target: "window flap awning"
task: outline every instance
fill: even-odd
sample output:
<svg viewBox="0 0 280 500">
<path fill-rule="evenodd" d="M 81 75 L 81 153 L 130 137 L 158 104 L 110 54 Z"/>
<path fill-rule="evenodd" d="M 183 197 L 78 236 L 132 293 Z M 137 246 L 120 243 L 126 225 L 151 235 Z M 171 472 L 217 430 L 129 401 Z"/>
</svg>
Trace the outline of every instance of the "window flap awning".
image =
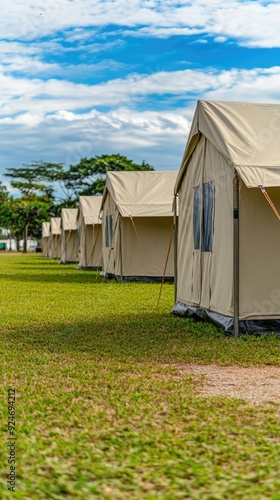
<svg viewBox="0 0 280 500">
<path fill-rule="evenodd" d="M 238 165 L 240 166 L 235 166 L 237 172 L 242 180 L 248 188 L 255 188 L 260 186 L 267 187 L 280 187 L 280 166 L 267 167 L 263 166 L 256 166 L 250 165 L 242 166 Z"/>
</svg>

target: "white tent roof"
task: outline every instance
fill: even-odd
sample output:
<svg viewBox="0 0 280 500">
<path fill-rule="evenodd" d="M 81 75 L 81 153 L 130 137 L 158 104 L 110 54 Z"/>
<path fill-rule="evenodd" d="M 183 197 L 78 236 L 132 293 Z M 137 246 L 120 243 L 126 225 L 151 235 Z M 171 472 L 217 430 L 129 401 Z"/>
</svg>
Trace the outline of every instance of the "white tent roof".
<svg viewBox="0 0 280 500">
<path fill-rule="evenodd" d="M 79 204 L 80 208 L 84 221 L 86 225 L 97 224 L 101 224 L 101 220 L 100 213 L 102 196 L 80 196 L 79 199 Z"/>
<path fill-rule="evenodd" d="M 201 133 L 205 136 L 237 172 L 247 187 L 251 188 L 260 186 L 269 187 L 280 186 L 280 104 L 266 104 L 231 102 L 198 101 L 181 167 L 175 189 L 177 193 L 184 172 L 187 167 L 188 160 L 195 148 Z"/>
<path fill-rule="evenodd" d="M 61 213 L 61 222 L 62 228 L 64 231 L 73 230 L 77 230 L 78 226 L 77 218 L 78 214 L 78 209 L 76 208 L 62 208 Z"/>
<path fill-rule="evenodd" d="M 42 225 L 42 237 L 49 237 L 50 235 L 50 222 L 43 222 Z"/>
<path fill-rule="evenodd" d="M 102 207 L 109 191 L 121 215 L 125 217 L 141 217 L 172 216 L 173 196 L 174 187 L 178 172 L 172 171 L 136 171 L 126 172 L 128 171 L 114 172 L 107 172 L 106 183 L 102 203 Z"/>
<path fill-rule="evenodd" d="M 61 218 L 59 217 L 52 217 L 50 220 L 50 228 L 51 234 L 55 234 L 60 235 L 61 233 Z"/>
</svg>

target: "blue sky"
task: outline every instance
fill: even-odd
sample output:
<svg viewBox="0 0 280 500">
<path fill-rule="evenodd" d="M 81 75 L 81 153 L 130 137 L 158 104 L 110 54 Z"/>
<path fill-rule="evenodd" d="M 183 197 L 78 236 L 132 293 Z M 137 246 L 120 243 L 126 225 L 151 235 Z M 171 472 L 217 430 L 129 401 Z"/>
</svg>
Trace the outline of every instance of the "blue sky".
<svg viewBox="0 0 280 500">
<path fill-rule="evenodd" d="M 40 0 L 2 0 L 2 15 L 0 21 L 0 134 L 0 178 L 7 167 L 19 167 L 23 164 L 38 160 L 62 162 L 66 166 L 77 163 L 81 157 L 89 157 L 101 154 L 120 153 L 140 163 L 143 159 L 158 169 L 177 170 L 180 165 L 197 99 L 263 102 L 280 102 L 280 1 L 198 0 L 194 1 L 156 0 Z"/>
</svg>

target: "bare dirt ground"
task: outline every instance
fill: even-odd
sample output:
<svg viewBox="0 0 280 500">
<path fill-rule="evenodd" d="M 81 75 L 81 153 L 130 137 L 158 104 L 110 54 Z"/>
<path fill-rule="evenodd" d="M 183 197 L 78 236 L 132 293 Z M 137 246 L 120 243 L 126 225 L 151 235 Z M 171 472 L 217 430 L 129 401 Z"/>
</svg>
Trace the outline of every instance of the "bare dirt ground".
<svg viewBox="0 0 280 500">
<path fill-rule="evenodd" d="M 280 408 L 280 366 L 248 367 L 208 365 L 186 365 L 180 367 L 180 371 L 198 376 L 202 382 L 202 386 L 198 390 L 198 394 L 202 396 L 224 396 L 244 399 L 250 404 L 272 404 Z"/>
</svg>

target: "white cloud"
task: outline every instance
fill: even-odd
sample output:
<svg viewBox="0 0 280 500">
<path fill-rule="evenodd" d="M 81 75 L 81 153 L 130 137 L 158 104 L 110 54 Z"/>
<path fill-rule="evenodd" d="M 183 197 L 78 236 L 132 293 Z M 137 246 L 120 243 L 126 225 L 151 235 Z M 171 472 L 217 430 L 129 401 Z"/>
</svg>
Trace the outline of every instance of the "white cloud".
<svg viewBox="0 0 280 500">
<path fill-rule="evenodd" d="M 209 42 L 207 40 L 202 38 L 203 39 L 198 39 L 194 42 L 191 43 L 207 44 Z"/>
<path fill-rule="evenodd" d="M 0 41 L 0 71 L 3 76 L 8 77 L 19 75 L 23 78 L 38 77 L 42 78 L 61 77 L 65 80 L 75 78 L 82 75 L 84 79 L 106 73 L 106 77 L 109 74 L 125 67 L 123 63 L 118 62 L 111 59 L 104 59 L 95 63 L 86 64 L 82 62 L 77 62 L 77 64 L 59 64 L 55 62 L 49 63 L 44 60 L 46 50 L 48 54 L 59 53 L 63 51 L 63 47 L 57 42 L 52 41 L 48 42 L 42 42 L 37 44 Z M 88 47 L 81 47 L 80 50 L 87 54 L 90 52 L 101 52 L 100 44 L 92 44 Z M 105 43 L 103 49 L 105 51 L 114 45 Z M 115 46 L 121 46 L 116 42 Z"/>
<path fill-rule="evenodd" d="M 115 25 L 120 27 L 120 35 L 123 28 L 127 28 L 126 32 L 133 36 L 145 36 L 166 37 L 177 34 L 199 34 L 236 39 L 238 43 L 252 47 L 280 47 L 280 32 L 278 24 L 280 16 L 280 6 L 279 2 L 228 0 L 197 0 L 176 2 L 176 0 L 163 1 L 136 0 L 129 2 L 129 8 L 126 0 L 74 0 L 48 0 L 47 2 L 30 0 L 17 0 L 16 4 L 7 0 L 2 0 L 2 15 L 0 21 L 0 31 L 2 39 L 15 40 L 31 40 L 61 32 L 66 30 L 70 30 L 67 35 L 70 41 L 84 41 L 101 27 Z"/>
<path fill-rule="evenodd" d="M 17 166 L 39 159 L 68 163 L 77 163 L 82 156 L 93 156 L 97 154 L 118 152 L 126 155 L 139 162 L 144 159 L 158 168 L 178 168 L 181 160 L 197 99 L 267 102 L 280 102 L 280 67 L 265 69 L 218 71 L 209 70 L 204 72 L 192 70 L 159 73 L 154 75 L 131 75 L 127 78 L 109 81 L 108 83 L 93 86 L 77 85 L 68 82 L 34 80 L 30 81 L 5 77 L 0 82 L 6 96 L 1 103 L 0 131 L 1 135 L 0 158 L 0 171 L 9 166 Z M 145 111 L 145 99 L 156 94 L 162 96 L 162 109 L 158 111 Z M 169 105 L 169 99 L 172 94 L 174 99 L 180 98 L 180 106 L 172 109 Z M 108 105 L 108 111 L 98 109 L 99 104 Z M 25 93 L 25 98 L 21 99 L 20 93 Z"/>
<path fill-rule="evenodd" d="M 219 37 L 215 37 L 214 40 L 215 42 L 219 43 L 223 43 L 227 41 L 227 37 L 221 36 L 217 36 Z"/>
<path fill-rule="evenodd" d="M 147 74 L 132 73 L 123 78 L 109 78 L 110 72 L 119 69 L 121 64 L 108 58 L 95 63 L 94 54 L 124 47 L 123 35 L 165 37 L 176 34 L 198 34 L 197 43 L 206 43 L 209 35 L 221 44 L 231 38 L 246 46 L 280 47 L 280 33 L 277 22 L 280 17 L 280 2 L 242 1 L 201 0 L 191 1 L 130 0 L 128 9 L 127 0 L 74 0 L 50 0 L 46 1 L 16 0 L 16 4 L 3 0 L 0 24 L 2 40 L 0 44 L 0 129 L 1 135 L 0 158 L 0 171 L 9 166 L 19 166 L 23 163 L 41 159 L 69 163 L 78 162 L 81 156 L 118 152 L 130 156 L 136 161 L 145 160 L 159 168 L 179 167 L 195 105 L 197 99 L 269 102 L 280 102 L 280 67 L 241 70 L 235 69 L 219 71 L 212 68 L 203 70 L 159 71 L 156 63 L 147 70 Z M 46 61 L 46 55 L 59 55 L 71 51 L 93 53 L 92 64 L 68 64 Z M 98 84 L 78 84 L 71 80 L 77 72 L 85 76 L 100 74 L 106 71 L 106 80 Z M 106 33 L 100 33 L 99 28 L 107 26 L 109 21 L 118 27 L 119 38 L 113 41 Z"/>
<path fill-rule="evenodd" d="M 77 115 L 65 112 L 60 112 L 52 116 L 48 116 L 39 124 L 34 122 L 31 115 L 28 127 L 23 119 L 16 118 L 13 124 L 0 121 L 0 131 L 2 139 L 0 160 L 3 172 L 5 167 L 19 167 L 24 163 L 28 163 L 34 160 L 61 162 L 66 165 L 77 163 L 81 157 L 90 157 L 100 154 L 121 153 L 138 162 L 146 161 L 159 169 L 178 169 L 183 152 L 185 142 L 190 125 L 191 113 L 185 110 L 182 114 L 171 112 L 158 113 L 154 112 L 139 112 L 126 108 L 122 108 L 106 113 L 102 113 L 94 110 L 84 115 Z"/>
<path fill-rule="evenodd" d="M 162 71 L 147 75 L 131 74 L 124 78 L 113 79 L 106 82 L 94 85 L 78 84 L 68 81 L 53 79 L 46 80 L 21 78 L 16 78 L 11 75 L 0 74 L 1 97 L 0 102 L 0 118 L 14 117 L 16 121 L 19 115 L 30 113 L 34 115 L 38 114 L 43 120 L 45 116 L 64 110 L 71 112 L 103 107 L 118 107 L 125 105 L 135 109 L 139 108 L 145 109 L 145 103 L 148 98 L 151 102 L 152 96 L 156 96 L 161 100 L 156 104 L 163 109 L 170 105 L 169 100 L 172 96 L 173 106 L 177 100 L 198 98 L 202 96 L 212 96 L 216 99 L 228 98 L 230 100 L 253 100 L 273 101 L 280 98 L 280 67 L 266 69 L 240 70 L 235 69 L 219 71 L 211 69 L 205 70 L 183 70 L 171 72 Z"/>
</svg>

